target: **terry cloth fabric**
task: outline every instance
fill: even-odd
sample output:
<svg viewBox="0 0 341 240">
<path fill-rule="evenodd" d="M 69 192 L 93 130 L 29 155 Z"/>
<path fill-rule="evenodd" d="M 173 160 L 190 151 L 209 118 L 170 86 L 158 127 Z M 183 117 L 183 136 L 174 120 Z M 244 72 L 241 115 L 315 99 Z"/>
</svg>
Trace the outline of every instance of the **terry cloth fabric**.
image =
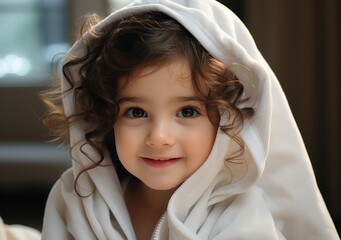
<svg viewBox="0 0 341 240">
<path fill-rule="evenodd" d="M 251 35 L 242 22 L 228 9 L 214 0 L 139 0 L 112 14 L 94 27 L 100 29 L 129 15 L 151 10 L 160 11 L 175 19 L 191 32 L 211 54 L 229 67 L 245 86 L 245 94 L 256 113 L 254 117 L 246 122 L 240 134 L 245 143 L 246 149 L 243 164 L 230 164 L 227 168 L 224 163 L 225 156 L 232 152 L 235 144 L 225 134 L 218 132 L 212 151 L 205 163 L 179 187 L 170 199 L 167 210 L 155 229 L 153 239 L 254 239 L 310 239 L 339 239 L 338 235 L 317 186 L 311 164 L 298 129 L 278 80 L 257 48 Z M 70 130 L 70 140 L 72 145 L 73 167 L 67 171 L 55 185 L 51 192 L 47 203 L 43 229 L 43 239 L 51 240 L 70 239 L 136 239 L 123 197 L 120 183 L 113 167 L 98 167 L 82 175 L 78 182 L 82 194 L 90 196 L 81 199 L 75 194 L 73 186 L 75 177 L 90 161 L 77 149 L 85 141 L 81 123 L 72 126 Z M 73 95 L 69 94 L 63 100 L 67 116 L 74 112 Z M 70 52 L 75 55 L 80 56 L 84 54 L 82 40 L 75 43 Z M 94 155 L 93 150 L 89 147 L 83 149 L 90 155 Z M 61 83 L 65 90 L 69 86 L 62 77 Z M 105 164 L 112 164 L 108 154 L 105 159 Z M 92 34 L 84 34 L 83 39 L 89 40 Z M 74 68 L 74 77 L 78 76 Z"/>
</svg>

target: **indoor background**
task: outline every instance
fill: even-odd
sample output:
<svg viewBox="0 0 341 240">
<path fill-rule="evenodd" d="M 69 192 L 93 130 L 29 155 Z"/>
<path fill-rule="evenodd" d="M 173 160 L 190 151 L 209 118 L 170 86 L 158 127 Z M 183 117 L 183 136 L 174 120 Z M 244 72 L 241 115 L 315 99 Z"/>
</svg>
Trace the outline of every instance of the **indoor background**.
<svg viewBox="0 0 341 240">
<path fill-rule="evenodd" d="M 68 49 L 74 40 L 79 17 L 85 14 L 95 12 L 103 16 L 129 2 L 129 0 L 13 0 L 0 0 L 0 215 L 7 224 L 22 224 L 41 229 L 44 208 L 47 195 L 51 187 L 63 170 L 70 166 L 67 149 L 50 142 L 47 132 L 40 120 L 44 110 L 37 94 L 48 85 L 55 55 Z M 230 7 L 244 22 L 249 28 L 259 48 L 276 74 L 284 89 L 311 158 L 318 184 L 337 228 L 340 229 L 341 211 L 341 193 L 340 189 L 341 179 L 341 105 L 340 85 L 341 73 L 341 52 L 340 48 L 341 38 L 341 2 L 337 0 L 302 0 L 298 1 L 290 0 L 285 1 L 263 0 L 221 0 L 222 3 Z"/>
</svg>

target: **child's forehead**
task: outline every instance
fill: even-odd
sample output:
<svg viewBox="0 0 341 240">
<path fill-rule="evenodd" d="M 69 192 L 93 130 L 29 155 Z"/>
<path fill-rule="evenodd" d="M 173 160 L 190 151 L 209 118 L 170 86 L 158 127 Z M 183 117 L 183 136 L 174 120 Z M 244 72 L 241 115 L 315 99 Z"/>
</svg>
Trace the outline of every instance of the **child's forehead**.
<svg viewBox="0 0 341 240">
<path fill-rule="evenodd" d="M 185 74 L 187 78 L 188 77 L 189 77 L 187 73 L 190 73 L 190 67 L 188 62 L 185 58 L 181 57 L 177 57 L 179 58 L 173 58 L 162 62 L 146 65 L 142 65 L 134 69 L 132 73 L 133 75 L 131 76 L 140 77 L 144 77 L 154 73 L 158 71 L 162 70 L 169 73 L 170 74 L 178 73 L 179 74 Z"/>
<path fill-rule="evenodd" d="M 139 68 L 135 71 L 129 76 L 123 78 L 120 82 L 120 88 L 118 94 L 120 96 L 128 94 L 129 95 L 134 94 L 139 92 L 143 92 L 143 90 L 157 95 L 158 91 L 163 91 L 167 92 L 176 89 L 180 92 L 194 89 L 192 77 L 188 62 L 181 60 L 175 61 L 174 59 L 173 61 L 160 65 L 151 65 Z"/>
<path fill-rule="evenodd" d="M 133 69 L 130 74 L 123 77 L 122 81 L 124 85 L 133 84 L 144 78 L 157 77 L 163 77 L 163 75 L 174 78 L 179 80 L 183 79 L 185 80 L 192 79 L 192 75 L 190 66 L 188 61 L 182 57 L 177 58 L 173 58 L 166 61 L 158 62 L 151 64 L 143 64 Z"/>
</svg>

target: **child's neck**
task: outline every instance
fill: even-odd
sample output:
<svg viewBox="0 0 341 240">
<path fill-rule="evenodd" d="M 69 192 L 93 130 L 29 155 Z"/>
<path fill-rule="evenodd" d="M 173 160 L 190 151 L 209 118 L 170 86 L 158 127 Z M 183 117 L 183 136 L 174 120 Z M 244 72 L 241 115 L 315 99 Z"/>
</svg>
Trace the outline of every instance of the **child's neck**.
<svg viewBox="0 0 341 240">
<path fill-rule="evenodd" d="M 166 210 L 170 196 L 174 193 L 175 189 L 167 190 L 155 190 L 150 188 L 136 178 L 132 178 L 128 184 L 125 193 L 125 199 L 126 203 L 131 219 L 137 238 L 138 239 L 150 239 L 156 225 L 162 215 Z"/>
</svg>

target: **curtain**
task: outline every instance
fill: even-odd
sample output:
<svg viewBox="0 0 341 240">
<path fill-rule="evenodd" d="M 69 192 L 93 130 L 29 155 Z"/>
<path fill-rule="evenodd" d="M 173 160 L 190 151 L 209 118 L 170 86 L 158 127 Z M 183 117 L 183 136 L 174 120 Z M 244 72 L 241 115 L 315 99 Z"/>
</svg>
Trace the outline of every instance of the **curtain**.
<svg viewBox="0 0 341 240">
<path fill-rule="evenodd" d="M 341 82 L 341 51 L 340 47 L 341 41 L 341 0 L 302 0 L 298 1 L 260 0 L 245 0 L 245 21 L 254 37 L 258 46 L 277 76 L 286 94 L 296 120 L 300 129 L 313 165 L 319 187 L 336 225 L 340 230 L 341 210 L 341 126 Z"/>
</svg>

